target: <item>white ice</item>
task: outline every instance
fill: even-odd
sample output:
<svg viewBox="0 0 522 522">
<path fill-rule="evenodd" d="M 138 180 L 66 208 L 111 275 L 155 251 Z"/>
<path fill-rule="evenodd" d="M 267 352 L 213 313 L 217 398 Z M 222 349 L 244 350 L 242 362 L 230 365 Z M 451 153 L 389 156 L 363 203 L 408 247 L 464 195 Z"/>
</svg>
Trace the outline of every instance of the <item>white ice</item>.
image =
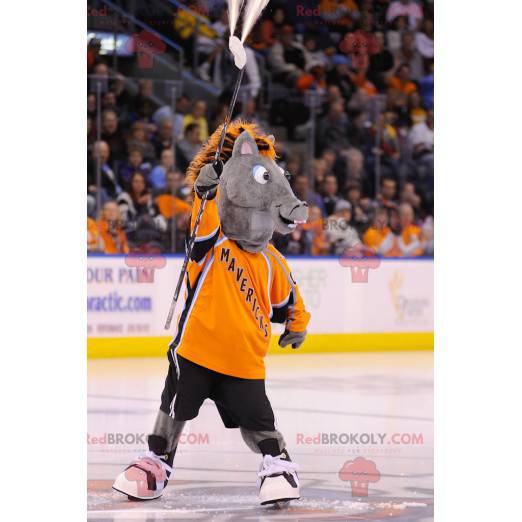
<svg viewBox="0 0 522 522">
<path fill-rule="evenodd" d="M 112 480 L 136 455 L 146 448 L 145 439 L 154 422 L 168 362 L 164 359 L 102 359 L 89 361 L 88 402 L 88 520 L 105 521 L 204 520 L 229 521 L 343 520 L 390 520 L 427 522 L 433 519 L 433 411 L 432 352 L 420 352 L 300 354 L 290 350 L 288 354 L 267 357 L 267 391 L 292 459 L 300 465 L 301 499 L 283 510 L 258 506 L 255 484 L 260 458 L 246 447 L 237 430 L 225 430 L 212 401 L 205 401 L 198 418 L 189 423 L 176 455 L 174 476 L 161 499 L 134 503 L 111 489 Z M 378 481 L 368 484 L 367 496 L 353 496 L 352 482 L 341 480 L 339 472 L 345 463 L 359 457 L 374 462 L 380 475 Z"/>
</svg>

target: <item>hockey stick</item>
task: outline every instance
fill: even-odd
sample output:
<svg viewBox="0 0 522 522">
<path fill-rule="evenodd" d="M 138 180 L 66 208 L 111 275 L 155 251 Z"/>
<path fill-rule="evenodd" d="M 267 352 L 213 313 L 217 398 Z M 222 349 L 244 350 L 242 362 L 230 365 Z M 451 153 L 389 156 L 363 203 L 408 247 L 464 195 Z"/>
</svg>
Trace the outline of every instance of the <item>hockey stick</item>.
<svg viewBox="0 0 522 522">
<path fill-rule="evenodd" d="M 243 44 L 249 32 L 253 26 L 262 9 L 267 5 L 268 0 L 249 0 L 245 14 L 245 22 L 241 40 L 234 36 L 232 28 L 229 43 L 229 47 L 234 57 L 235 64 L 239 70 L 234 89 L 230 105 L 224 122 L 214 159 L 213 166 L 219 178 L 221 174 L 222 165 L 219 160 L 229 124 L 231 120 L 234 107 L 236 102 L 246 63 L 246 56 Z M 187 246 L 184 260 L 170 307 L 165 326 L 167 331 L 170 327 L 183 281 L 187 272 L 187 268 L 191 257 L 197 233 L 208 196 L 208 190 L 203 195 L 199 210 Z M 229 6 L 234 14 L 232 23 L 234 27 L 238 17 L 242 1 L 233 0 L 229 0 Z"/>
<path fill-rule="evenodd" d="M 184 260 L 169 311 L 165 325 L 167 331 L 170 327 L 181 288 L 185 275 L 187 271 L 188 263 L 191 257 L 197 233 L 202 216 L 208 196 L 208 191 L 203 194 L 202 199 L 189 240 L 186 251 Z M 239 88 L 243 77 L 244 67 L 239 71 L 230 105 L 224 123 L 221 133 L 219 143 L 215 155 L 213 165 L 218 177 L 221 175 L 221 167 L 219 159 L 224 142 L 228 126 L 231 120 L 232 114 L 237 99 Z"/>
</svg>

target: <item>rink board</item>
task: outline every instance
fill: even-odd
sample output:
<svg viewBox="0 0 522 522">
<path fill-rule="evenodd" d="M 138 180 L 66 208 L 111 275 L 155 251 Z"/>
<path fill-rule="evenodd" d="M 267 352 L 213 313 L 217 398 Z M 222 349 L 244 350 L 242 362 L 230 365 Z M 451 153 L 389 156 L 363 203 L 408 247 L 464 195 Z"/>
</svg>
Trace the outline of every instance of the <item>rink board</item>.
<svg viewBox="0 0 522 522">
<path fill-rule="evenodd" d="M 306 258 L 289 258 L 289 264 L 312 317 L 308 329 L 309 336 L 301 349 L 302 353 L 352 351 L 433 350 L 433 260 L 368 260 L 367 265 L 348 267 L 342 266 L 337 258 Z M 175 325 L 170 335 L 165 335 L 164 323 L 182 262 L 180 256 L 164 256 L 151 259 L 139 259 L 127 256 L 89 256 L 87 267 L 88 291 L 88 357 L 133 357 L 164 355 L 169 342 L 175 334 Z M 277 338 L 282 329 L 281 325 L 274 325 L 270 353 L 281 353 L 281 349 L 277 347 Z M 181 298 L 176 311 L 176 316 L 181 312 L 183 305 Z"/>
</svg>

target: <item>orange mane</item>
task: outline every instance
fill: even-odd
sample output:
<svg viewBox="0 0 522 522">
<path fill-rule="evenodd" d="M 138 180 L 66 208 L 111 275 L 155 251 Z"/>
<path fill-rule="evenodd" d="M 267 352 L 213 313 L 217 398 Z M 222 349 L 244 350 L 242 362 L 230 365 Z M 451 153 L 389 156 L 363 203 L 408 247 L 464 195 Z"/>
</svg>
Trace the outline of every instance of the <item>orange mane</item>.
<svg viewBox="0 0 522 522">
<path fill-rule="evenodd" d="M 235 140 L 243 131 L 247 130 L 254 138 L 259 149 L 259 153 L 272 159 L 276 159 L 276 152 L 272 141 L 264 134 L 260 130 L 258 126 L 254 123 L 238 119 L 230 123 L 227 130 L 222 150 L 220 154 L 220 159 L 224 164 L 231 156 Z M 189 166 L 186 173 L 186 184 L 192 188 L 201 168 L 205 165 L 214 161 L 214 156 L 218 146 L 223 125 L 222 123 L 213 133 L 202 147 L 198 154 L 194 157 Z"/>
</svg>

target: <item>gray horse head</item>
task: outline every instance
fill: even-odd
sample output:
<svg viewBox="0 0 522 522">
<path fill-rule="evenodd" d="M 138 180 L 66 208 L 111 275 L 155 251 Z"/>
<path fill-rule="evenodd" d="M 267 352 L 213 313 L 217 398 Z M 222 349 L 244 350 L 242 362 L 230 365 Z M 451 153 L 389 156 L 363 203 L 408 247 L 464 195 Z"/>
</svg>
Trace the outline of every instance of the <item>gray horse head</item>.
<svg viewBox="0 0 522 522">
<path fill-rule="evenodd" d="M 248 252 L 259 252 L 265 249 L 275 230 L 286 235 L 296 228 L 297 224 L 306 222 L 308 214 L 307 203 L 300 201 L 294 194 L 282 169 L 270 158 L 260 155 L 255 140 L 248 131 L 243 131 L 235 141 L 232 154 L 224 166 L 220 181 L 220 196 L 218 206 L 222 229 L 226 236 L 235 241 Z"/>
</svg>

